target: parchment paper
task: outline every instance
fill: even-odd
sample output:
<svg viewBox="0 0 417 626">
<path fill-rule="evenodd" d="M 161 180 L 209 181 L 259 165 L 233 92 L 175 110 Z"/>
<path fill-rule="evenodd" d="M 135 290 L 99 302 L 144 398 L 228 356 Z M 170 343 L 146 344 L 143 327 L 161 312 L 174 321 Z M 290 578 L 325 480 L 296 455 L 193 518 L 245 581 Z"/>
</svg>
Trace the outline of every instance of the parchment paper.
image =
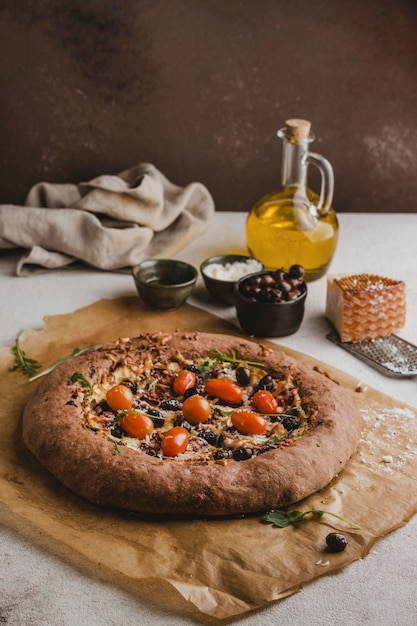
<svg viewBox="0 0 417 626">
<path fill-rule="evenodd" d="M 352 394 L 364 416 L 366 425 L 358 450 L 340 475 L 325 489 L 293 507 L 302 510 L 314 508 L 330 510 L 361 525 L 361 530 L 353 530 L 326 514 L 320 522 L 309 521 L 296 528 L 278 529 L 261 522 L 261 516 L 214 520 L 152 520 L 99 508 L 71 493 L 45 471 L 25 448 L 21 438 L 21 415 L 26 402 L 36 386 L 19 372 L 10 372 L 15 359 L 7 347 L 0 351 L 1 434 L 0 445 L 0 520 L 85 571 L 135 592 L 151 581 L 158 583 L 152 601 L 178 612 L 199 609 L 209 623 L 253 610 L 300 590 L 303 585 L 322 575 L 333 573 L 367 554 L 378 539 L 408 521 L 417 511 L 417 411 L 373 389 L 357 391 L 358 380 L 305 355 L 285 350 L 306 364 L 315 367 L 341 384 Z M 236 328 L 205 312 L 187 305 L 174 312 L 156 313 L 143 308 L 137 297 L 103 300 L 68 315 L 47 317 L 42 331 L 29 331 L 21 344 L 27 355 L 48 366 L 77 347 L 158 330 L 168 331 L 177 329 L 238 334 Z M 331 554 L 325 550 L 325 536 L 336 528 L 348 535 L 349 545 L 343 553 Z"/>
</svg>

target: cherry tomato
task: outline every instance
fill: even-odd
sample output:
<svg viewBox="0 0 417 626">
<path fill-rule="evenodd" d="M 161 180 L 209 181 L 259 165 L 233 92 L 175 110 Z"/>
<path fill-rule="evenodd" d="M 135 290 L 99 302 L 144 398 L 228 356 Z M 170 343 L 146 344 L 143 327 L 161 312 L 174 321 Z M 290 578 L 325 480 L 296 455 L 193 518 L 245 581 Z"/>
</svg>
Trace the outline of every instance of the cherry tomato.
<svg viewBox="0 0 417 626">
<path fill-rule="evenodd" d="M 184 416 L 187 421 L 194 425 L 207 421 L 211 413 L 211 407 L 209 401 L 204 397 L 200 395 L 196 394 L 191 396 L 190 396 L 183 402 L 182 411 Z"/>
<path fill-rule="evenodd" d="M 154 428 L 154 424 L 151 418 L 146 414 L 136 411 L 129 411 L 118 422 L 121 427 L 131 436 L 140 439 L 144 439 L 147 435 L 151 434 Z"/>
<path fill-rule="evenodd" d="M 183 395 L 186 390 L 194 386 L 196 382 L 196 377 L 195 373 L 190 370 L 183 369 L 177 376 L 174 380 L 173 385 L 173 389 L 176 394 Z"/>
<path fill-rule="evenodd" d="M 276 413 L 278 409 L 278 405 L 277 401 L 271 392 L 265 389 L 263 389 L 256 392 L 253 397 L 253 402 L 257 410 L 262 413 L 269 414 Z"/>
<path fill-rule="evenodd" d="M 232 412 L 231 420 L 234 427 L 241 433 L 245 435 L 253 435 L 262 434 L 266 428 L 266 422 L 263 417 L 254 411 L 246 409 L 239 409 Z"/>
<path fill-rule="evenodd" d="M 207 381 L 205 385 L 205 389 L 208 394 L 221 400 L 232 404 L 236 404 L 242 400 L 243 393 L 243 389 L 238 385 L 229 379 L 227 378 L 212 378 Z"/>
<path fill-rule="evenodd" d="M 185 451 L 189 442 L 189 433 L 184 427 L 180 426 L 175 426 L 166 432 L 163 436 L 161 444 L 163 454 L 166 456 L 172 457 L 177 455 Z"/>
<path fill-rule="evenodd" d="M 106 397 L 106 401 L 110 408 L 114 410 L 129 410 L 132 406 L 134 397 L 132 391 L 125 385 L 119 384 L 114 386 L 107 391 Z"/>
</svg>

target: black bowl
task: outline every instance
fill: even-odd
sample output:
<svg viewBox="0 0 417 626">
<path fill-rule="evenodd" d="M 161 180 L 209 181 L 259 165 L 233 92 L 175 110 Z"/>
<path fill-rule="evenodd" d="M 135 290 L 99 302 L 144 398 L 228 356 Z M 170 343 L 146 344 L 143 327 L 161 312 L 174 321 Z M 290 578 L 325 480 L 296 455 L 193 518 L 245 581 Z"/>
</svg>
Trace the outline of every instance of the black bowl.
<svg viewBox="0 0 417 626">
<path fill-rule="evenodd" d="M 142 262 L 132 268 L 132 272 L 138 292 L 145 303 L 148 307 L 161 310 L 174 309 L 180 306 L 187 298 L 191 293 L 195 285 L 198 274 L 197 270 L 192 266 L 184 262 L 170 259 L 150 259 Z"/>
<path fill-rule="evenodd" d="M 242 329 L 250 335 L 260 337 L 280 337 L 290 335 L 296 332 L 299 328 L 302 322 L 304 315 L 304 311 L 307 294 L 307 287 L 304 281 L 299 287 L 300 295 L 294 299 L 277 302 L 270 302 L 254 301 L 241 293 L 241 287 L 245 280 L 249 279 L 253 276 L 262 276 L 271 272 L 263 271 L 242 278 L 235 284 L 234 291 L 234 298 L 237 318 Z"/>
</svg>

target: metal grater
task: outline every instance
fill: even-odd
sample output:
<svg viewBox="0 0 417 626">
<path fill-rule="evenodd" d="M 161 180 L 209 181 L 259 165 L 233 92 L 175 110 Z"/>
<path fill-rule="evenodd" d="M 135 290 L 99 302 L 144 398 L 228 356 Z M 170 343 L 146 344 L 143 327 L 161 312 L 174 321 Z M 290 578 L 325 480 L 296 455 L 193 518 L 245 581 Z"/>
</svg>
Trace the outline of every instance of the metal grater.
<svg viewBox="0 0 417 626">
<path fill-rule="evenodd" d="M 338 345 L 381 372 L 387 375 L 395 377 L 408 377 L 417 376 L 417 346 L 410 343 L 395 335 L 389 335 L 385 337 L 356 342 L 342 342 L 337 332 L 333 331 L 326 336 L 329 340 Z"/>
</svg>

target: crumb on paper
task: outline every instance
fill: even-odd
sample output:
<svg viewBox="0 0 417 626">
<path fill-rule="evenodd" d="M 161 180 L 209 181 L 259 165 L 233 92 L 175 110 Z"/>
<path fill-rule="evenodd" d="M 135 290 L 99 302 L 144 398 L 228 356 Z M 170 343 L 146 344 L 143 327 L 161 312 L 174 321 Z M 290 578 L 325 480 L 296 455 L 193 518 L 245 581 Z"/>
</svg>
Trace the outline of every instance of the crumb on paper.
<svg viewBox="0 0 417 626">
<path fill-rule="evenodd" d="M 355 392 L 362 393 L 366 392 L 368 390 L 368 386 L 364 383 L 362 382 L 358 382 L 357 386 L 356 384 Z"/>
<path fill-rule="evenodd" d="M 392 455 L 384 455 L 381 460 L 384 463 L 392 463 L 393 461 L 394 460 Z"/>
</svg>

